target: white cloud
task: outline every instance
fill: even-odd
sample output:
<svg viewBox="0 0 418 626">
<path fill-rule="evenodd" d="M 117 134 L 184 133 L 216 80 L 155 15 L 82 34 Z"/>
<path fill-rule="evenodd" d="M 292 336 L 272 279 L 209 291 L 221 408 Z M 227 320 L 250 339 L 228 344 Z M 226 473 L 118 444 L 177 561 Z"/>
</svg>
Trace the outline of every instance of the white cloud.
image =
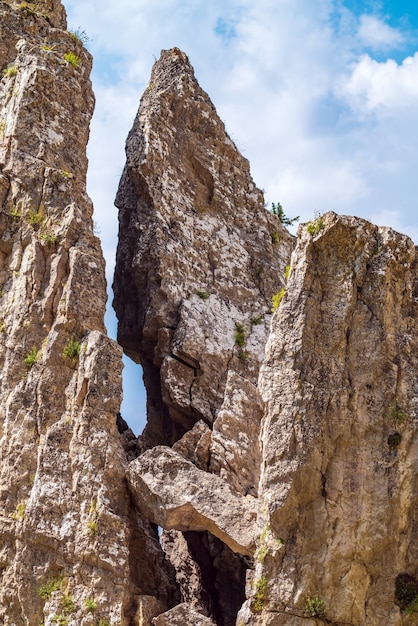
<svg viewBox="0 0 418 626">
<path fill-rule="evenodd" d="M 392 48 L 395 48 L 404 43 L 404 36 L 399 30 L 392 27 L 374 15 L 361 15 L 359 22 L 358 36 L 361 42 L 367 47 L 377 50 Z"/>
<path fill-rule="evenodd" d="M 356 110 L 361 116 L 363 112 L 380 111 L 384 113 L 399 113 L 410 109 L 415 118 L 418 105 L 418 52 L 412 57 L 407 57 L 400 65 L 391 58 L 384 62 L 379 62 L 373 59 L 368 55 L 363 55 L 355 65 L 350 75 L 341 82 L 338 91 L 341 96 L 346 97 L 351 107 Z"/>
</svg>

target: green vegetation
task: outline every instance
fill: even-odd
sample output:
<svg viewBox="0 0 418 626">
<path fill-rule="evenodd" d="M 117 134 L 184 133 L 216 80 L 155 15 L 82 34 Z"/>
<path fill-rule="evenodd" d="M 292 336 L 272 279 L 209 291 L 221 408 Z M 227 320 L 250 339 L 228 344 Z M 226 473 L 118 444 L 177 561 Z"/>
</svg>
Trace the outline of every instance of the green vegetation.
<svg viewBox="0 0 418 626">
<path fill-rule="evenodd" d="M 326 612 L 326 607 L 324 602 L 317 593 L 313 596 L 308 596 L 306 599 L 304 612 L 307 617 L 324 617 Z"/>
<path fill-rule="evenodd" d="M 277 231 L 275 231 L 271 233 L 271 240 L 273 244 L 279 244 L 281 241 L 281 234 Z"/>
<path fill-rule="evenodd" d="M 394 420 L 396 426 L 398 424 L 403 424 L 409 419 L 409 415 L 399 407 L 396 398 L 395 398 L 390 407 L 388 413 L 389 418 Z"/>
<path fill-rule="evenodd" d="M 81 62 L 81 58 L 77 56 L 77 55 L 70 51 L 70 52 L 65 53 L 64 56 L 65 61 L 75 68 L 79 66 Z"/>
<path fill-rule="evenodd" d="M 198 297 L 204 300 L 206 300 L 209 298 L 209 294 L 207 291 L 203 290 L 195 289 L 194 292 Z"/>
<path fill-rule="evenodd" d="M 246 345 L 245 332 L 245 325 L 239 322 L 235 322 L 235 328 L 234 337 L 235 345 L 242 347 Z"/>
<path fill-rule="evenodd" d="M 45 230 L 40 236 L 40 240 L 41 240 L 46 243 L 56 243 L 58 240 L 58 236 L 54 233 L 51 231 Z"/>
<path fill-rule="evenodd" d="M 5 77 L 10 77 L 15 76 L 18 72 L 17 68 L 15 65 L 9 64 L 6 68 L 2 70 L 2 75 Z"/>
<path fill-rule="evenodd" d="M 52 623 L 57 625 L 58 626 L 68 626 L 70 622 L 69 623 L 69 618 L 65 615 L 54 615 L 52 619 Z"/>
<path fill-rule="evenodd" d="M 285 269 L 285 273 L 284 275 L 286 282 L 289 279 L 291 271 L 291 266 L 289 265 L 287 265 Z"/>
<path fill-rule="evenodd" d="M 280 291 L 272 296 L 272 303 L 271 312 L 273 313 L 278 309 L 279 305 L 280 305 L 285 293 L 285 288 L 282 288 Z"/>
<path fill-rule="evenodd" d="M 31 226 L 36 227 L 43 223 L 44 217 L 39 211 L 34 211 L 34 210 L 30 212 L 26 218 L 26 220 Z"/>
<path fill-rule="evenodd" d="M 263 321 L 263 314 L 260 314 L 260 315 L 250 318 L 250 322 L 252 326 L 256 326 L 261 324 Z"/>
<path fill-rule="evenodd" d="M 82 30 L 80 26 L 79 28 L 72 30 L 68 31 L 70 36 L 74 41 L 79 42 L 83 44 L 86 44 L 90 39 L 84 30 Z"/>
<path fill-rule="evenodd" d="M 97 536 L 98 530 L 98 524 L 96 520 L 90 520 L 87 524 L 88 533 L 89 535 L 94 537 Z"/>
<path fill-rule="evenodd" d="M 71 596 L 65 593 L 61 599 L 61 606 L 63 614 L 66 615 L 73 613 L 75 609 L 75 603 Z"/>
<path fill-rule="evenodd" d="M 5 332 L 6 328 L 6 324 L 3 320 L 1 321 L 0 322 L 0 333 L 1 333 Z"/>
<path fill-rule="evenodd" d="M 23 521 L 25 517 L 26 507 L 26 503 L 21 503 L 16 506 L 15 512 L 14 512 L 11 517 L 16 521 Z"/>
<path fill-rule="evenodd" d="M 76 367 L 79 357 L 81 349 L 81 345 L 79 341 L 78 341 L 72 336 L 68 341 L 64 348 L 62 355 L 66 359 L 71 363 L 71 367 Z"/>
<path fill-rule="evenodd" d="M 301 216 L 299 216 L 292 218 L 288 218 L 285 214 L 282 206 L 278 201 L 276 204 L 272 202 L 272 213 L 278 218 L 281 223 L 287 226 L 290 226 L 299 221 L 300 217 Z"/>
<path fill-rule="evenodd" d="M 64 577 L 58 577 L 54 579 L 51 579 L 45 583 L 40 587 L 38 592 L 41 597 L 45 600 L 47 600 L 51 597 L 52 593 L 60 589 L 61 584 Z"/>
<path fill-rule="evenodd" d="M 102 617 L 99 621 L 98 626 L 111 626 L 109 621 L 103 618 Z"/>
<path fill-rule="evenodd" d="M 40 354 L 40 352 L 36 347 L 32 347 L 32 348 L 27 355 L 23 359 L 25 364 L 30 368 L 37 362 Z"/>
<path fill-rule="evenodd" d="M 84 602 L 84 606 L 87 612 L 93 613 L 95 612 L 97 608 L 97 604 L 95 600 L 92 598 L 86 598 L 86 600 Z"/>
<path fill-rule="evenodd" d="M 20 211 L 13 205 L 10 211 L 10 214 L 13 219 L 14 222 L 19 222 L 22 216 Z"/>
<path fill-rule="evenodd" d="M 312 236 L 316 235 L 317 234 L 323 229 L 325 225 L 323 217 L 320 213 L 316 213 L 315 215 L 315 219 L 312 221 L 307 223 L 306 225 L 306 229 L 308 233 Z"/>
<path fill-rule="evenodd" d="M 255 593 L 255 598 L 253 608 L 255 612 L 261 612 L 265 603 L 265 598 L 267 587 L 268 581 L 266 576 L 262 575 L 256 581 L 254 585 Z"/>
</svg>

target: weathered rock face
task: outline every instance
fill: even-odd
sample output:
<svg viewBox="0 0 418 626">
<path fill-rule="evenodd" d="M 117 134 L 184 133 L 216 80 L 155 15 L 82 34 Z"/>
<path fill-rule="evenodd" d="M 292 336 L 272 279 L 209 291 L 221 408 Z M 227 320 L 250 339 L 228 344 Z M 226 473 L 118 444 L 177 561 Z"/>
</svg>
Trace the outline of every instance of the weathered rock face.
<svg viewBox="0 0 418 626">
<path fill-rule="evenodd" d="M 114 283 L 114 305 L 119 319 L 118 338 L 125 351 L 143 367 L 148 396 L 148 423 L 141 440 L 142 451 L 153 447 L 131 464 L 127 476 L 137 507 L 150 519 L 167 530 L 188 531 L 183 562 L 191 563 L 189 581 L 197 579 L 196 592 L 200 607 L 225 626 L 233 625 L 244 595 L 245 561 L 232 553 L 251 556 L 255 550 L 257 492 L 261 463 L 259 432 L 263 409 L 256 385 L 271 318 L 271 297 L 283 287 L 285 270 L 293 247 L 293 239 L 276 217 L 265 211 L 263 197 L 251 179 L 248 162 L 236 150 L 206 93 L 199 87 L 187 57 L 177 49 L 162 52 L 160 60 L 156 63 L 127 144 L 127 161 L 117 196 L 120 220 L 120 234 Z M 170 559 L 176 569 L 184 600 L 189 600 L 183 579 L 187 578 L 171 544 Z M 225 595 L 222 572 L 236 573 L 236 592 Z M 175 452 L 166 447 L 174 444 Z"/>
<path fill-rule="evenodd" d="M 252 388 L 241 384 L 241 396 L 253 396 L 270 320 L 271 296 L 282 287 L 284 271 L 293 245 L 292 239 L 276 218 L 264 210 L 262 194 L 252 181 L 247 160 L 241 156 L 228 136 L 208 97 L 199 86 L 186 56 L 177 49 L 164 52 L 155 66 L 127 144 L 127 162 L 117 197 L 120 219 L 120 235 L 114 284 L 115 296 L 114 304 L 119 320 L 119 339 L 126 352 L 143 365 L 148 394 L 148 422 L 143 445 L 171 444 L 201 418 L 214 429 L 227 395 L 226 386 L 235 386 L 237 376 L 253 384 Z M 219 472 L 224 466 L 224 455 L 218 451 L 226 424 L 223 420 L 213 458 Z M 254 487 L 257 477 L 252 476 L 242 489 Z M 246 442 L 242 441 L 241 452 L 245 456 Z"/>
<path fill-rule="evenodd" d="M 0 623 L 11 626 L 67 623 L 75 626 L 91 624 L 93 607 L 98 624 L 128 624 L 150 595 L 156 605 L 151 617 L 173 604 L 169 581 L 155 529 L 132 510 L 124 479 L 127 461 L 115 423 L 121 397 L 121 349 L 105 335 L 103 321 L 106 299 L 104 263 L 98 239 L 93 235 L 92 206 L 85 192 L 86 156 L 89 123 L 94 104 L 89 77 L 91 59 L 84 47 L 65 30 L 65 12 L 60 2 L 45 1 L 36 3 L 0 2 L 0 66 L 4 71 L 0 86 L 0 470 Z"/>
<path fill-rule="evenodd" d="M 255 623 L 297 625 L 307 622 L 302 618 L 307 598 L 318 595 L 326 607 L 325 615 L 330 622 L 358 626 L 398 625 L 405 622 L 395 601 L 395 580 L 400 573 L 417 574 L 417 419 L 418 402 L 416 376 L 418 363 L 417 304 L 417 251 L 410 238 L 355 218 L 337 216 L 331 212 L 312 225 L 313 235 L 301 226 L 286 295 L 274 320 L 260 379 L 260 389 L 267 406 L 262 432 L 263 470 L 260 490 L 268 511 L 271 533 L 285 542 L 274 558 L 268 551 L 258 575 L 267 577 L 266 600 L 262 619 Z"/>
</svg>

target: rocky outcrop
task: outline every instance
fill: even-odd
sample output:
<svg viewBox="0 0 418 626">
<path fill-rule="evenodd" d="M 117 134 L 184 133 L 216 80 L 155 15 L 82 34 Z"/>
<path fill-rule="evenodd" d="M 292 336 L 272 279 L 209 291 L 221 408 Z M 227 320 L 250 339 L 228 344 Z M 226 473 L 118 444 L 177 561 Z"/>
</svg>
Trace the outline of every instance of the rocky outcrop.
<svg viewBox="0 0 418 626">
<path fill-rule="evenodd" d="M 0 85 L 0 350 L 0 622 L 6 626 L 68 624 L 76 626 L 91 624 L 93 612 L 98 624 L 132 624 L 133 615 L 145 604 L 155 603 L 151 617 L 174 604 L 173 591 L 155 528 L 132 510 L 124 478 L 127 460 L 115 423 L 121 400 L 121 348 L 106 336 L 103 321 L 106 299 L 104 262 L 99 242 L 93 232 L 92 207 L 85 190 L 87 140 L 94 101 L 89 78 L 92 59 L 79 40 L 65 30 L 65 12 L 60 2 L 44 1 L 35 3 L 0 2 L 0 65 L 4 72 Z"/>
<path fill-rule="evenodd" d="M 127 144 L 127 162 L 119 189 L 120 235 L 115 276 L 115 305 L 119 318 L 119 339 L 125 351 L 143 366 L 148 395 L 148 425 L 138 442 L 119 412 L 121 393 L 121 348 L 107 337 L 103 323 L 106 295 L 104 264 L 99 241 L 93 233 L 92 206 L 85 189 L 87 132 L 94 104 L 89 77 L 91 58 L 79 40 L 66 31 L 65 12 L 59 1 L 0 2 L 0 203 L 0 622 L 6 626 L 176 626 L 296 626 L 322 624 L 353 626 L 406 626 L 415 623 L 418 612 L 417 518 L 417 251 L 408 237 L 355 218 L 326 214 L 299 228 L 297 246 L 275 215 L 265 212 L 262 195 L 251 179 L 248 163 L 236 150 L 206 93 L 200 89 L 186 56 L 177 49 L 163 52 L 154 69 Z M 270 314 L 273 295 L 279 310 Z"/>
<path fill-rule="evenodd" d="M 293 243 L 276 218 L 264 211 L 260 194 L 253 186 L 246 161 L 236 152 L 206 95 L 199 89 L 186 56 L 176 49 L 164 52 L 155 66 L 127 144 L 127 162 L 117 199 L 120 210 L 120 237 L 115 283 L 115 305 L 120 320 L 119 337 L 124 349 L 143 366 L 149 398 L 149 422 L 140 445 L 143 454 L 128 467 L 128 480 L 136 505 L 145 516 L 169 531 L 162 533 L 162 545 L 176 572 L 183 603 L 168 612 L 161 623 L 192 622 L 207 614 L 219 625 L 297 626 L 324 623 L 352 626 L 398 626 L 415 623 L 418 601 L 416 546 L 417 356 L 417 249 L 407 237 L 356 218 L 326 214 L 301 227 L 291 262 Z M 270 298 L 284 287 L 284 269 L 289 262 L 288 279 L 278 311 L 270 317 Z M 222 593 L 221 572 L 228 572 L 229 598 Z M 251 517 L 245 515 L 242 502 L 251 502 Z"/>
<path fill-rule="evenodd" d="M 267 406 L 262 432 L 263 460 L 261 491 L 266 504 L 271 532 L 285 542 L 277 558 L 270 558 L 268 550 L 258 576 L 266 576 L 265 603 L 260 624 L 302 625 L 307 600 L 322 599 L 325 616 L 331 623 L 372 626 L 411 623 L 401 613 L 399 591 L 395 593 L 396 580 L 402 572 L 416 577 L 417 503 L 417 417 L 418 401 L 416 385 L 417 359 L 417 251 L 409 237 L 359 219 L 329 214 L 300 229 L 286 296 L 274 320 L 260 379 L 260 389 Z"/>
<path fill-rule="evenodd" d="M 201 470 L 170 448 L 158 446 L 144 453 L 128 466 L 127 479 L 139 510 L 154 523 L 168 530 L 174 529 L 184 531 L 208 531 L 220 539 L 233 551 L 242 554 L 251 555 L 255 550 L 256 514 L 255 499 L 249 495 L 245 497 L 235 491 L 228 483 L 217 476 Z"/>
<path fill-rule="evenodd" d="M 256 544 L 255 505 L 261 466 L 259 431 L 263 410 L 256 384 L 271 320 L 271 297 L 285 285 L 285 270 L 295 243 L 277 218 L 265 210 L 263 196 L 251 179 L 248 162 L 238 153 L 206 93 L 199 86 L 185 53 L 175 49 L 163 52 L 155 66 L 127 144 L 127 161 L 116 200 L 119 210 L 120 232 L 114 283 L 114 305 L 119 319 L 118 338 L 126 353 L 142 364 L 148 399 L 148 422 L 139 447 L 146 452 L 130 465 L 127 476 L 137 507 L 150 519 L 167 530 L 189 531 L 185 560 L 192 564 L 189 576 L 201 578 L 197 584 L 200 606 L 226 626 L 234 624 L 236 613 L 243 600 L 246 562 L 234 554 L 253 555 Z M 225 597 L 221 586 L 222 572 L 237 572 L 237 591 Z M 184 592 L 184 570 L 171 549 L 171 559 Z M 206 600 L 198 589 L 209 589 Z"/>
</svg>

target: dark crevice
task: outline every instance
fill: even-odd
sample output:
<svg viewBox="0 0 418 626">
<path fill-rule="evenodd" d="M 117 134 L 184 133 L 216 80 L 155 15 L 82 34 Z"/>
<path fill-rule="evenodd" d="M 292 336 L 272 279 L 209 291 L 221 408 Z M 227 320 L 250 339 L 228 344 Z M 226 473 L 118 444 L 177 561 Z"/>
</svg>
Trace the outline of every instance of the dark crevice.
<svg viewBox="0 0 418 626">
<path fill-rule="evenodd" d="M 221 541 L 208 532 L 194 532 L 190 531 L 183 533 L 191 555 L 199 567 L 201 575 L 201 594 L 200 601 L 208 613 L 212 615 L 218 626 L 235 626 L 237 614 L 245 600 L 245 584 L 247 565 L 245 558 L 234 553 Z"/>
</svg>

